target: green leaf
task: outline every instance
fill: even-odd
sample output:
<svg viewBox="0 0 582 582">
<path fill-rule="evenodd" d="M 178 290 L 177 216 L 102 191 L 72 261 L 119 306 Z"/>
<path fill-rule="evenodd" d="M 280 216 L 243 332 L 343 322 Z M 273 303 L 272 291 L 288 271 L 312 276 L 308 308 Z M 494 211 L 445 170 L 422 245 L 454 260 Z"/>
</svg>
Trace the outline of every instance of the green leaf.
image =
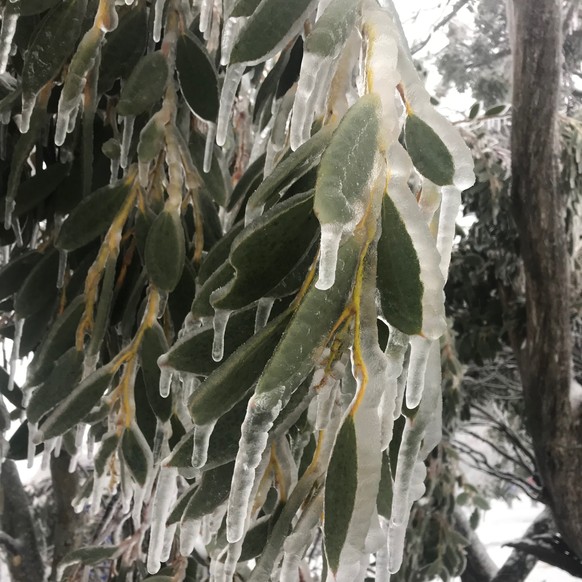
<svg viewBox="0 0 582 582">
<path fill-rule="evenodd" d="M 196 520 L 211 513 L 227 500 L 230 492 L 232 478 L 234 466 L 234 462 L 229 462 L 213 469 L 204 472 L 199 486 L 188 502 L 182 517 L 182 521 L 192 520 Z"/>
<path fill-rule="evenodd" d="M 18 428 L 9 440 L 9 449 L 8 458 L 15 460 L 24 460 L 28 458 L 29 428 L 28 422 L 24 421 Z M 35 447 L 34 454 L 35 456 L 44 450 L 44 445 L 40 444 Z"/>
<path fill-rule="evenodd" d="M 49 166 L 32 177 L 22 182 L 19 187 L 16 198 L 16 204 L 13 215 L 18 218 L 36 207 L 51 194 L 54 192 L 58 185 L 62 182 L 69 171 L 70 167 L 65 164 L 56 163 Z"/>
<path fill-rule="evenodd" d="M 199 117 L 208 121 L 216 122 L 218 114 L 219 103 L 218 80 L 216 71 L 212 61 L 204 45 L 193 35 L 187 32 L 179 36 L 176 47 L 176 69 L 182 93 L 186 102 L 192 111 Z"/>
<path fill-rule="evenodd" d="M 194 422 L 200 426 L 216 420 L 240 401 L 250 390 L 259 376 L 277 344 L 290 317 L 290 312 L 284 312 L 254 335 L 217 368 L 210 375 L 193 395 L 188 406 Z"/>
<path fill-rule="evenodd" d="M 438 338 L 443 332 L 446 326 L 444 315 L 444 280 L 440 268 L 440 256 L 436 248 L 436 243 L 415 200 L 404 179 L 390 181 L 387 188 L 388 195 L 383 198 L 381 215 L 382 225 L 382 233 L 378 243 L 378 257 L 377 284 L 383 314 L 387 321 L 402 332 L 411 335 L 420 333 L 432 339 Z"/>
<path fill-rule="evenodd" d="M 130 427 L 126 428 L 122 435 L 121 446 L 121 450 L 126 464 L 135 480 L 139 485 L 144 486 L 153 467 L 153 456 L 145 438 L 134 422 Z"/>
<path fill-rule="evenodd" d="M 31 42 L 26 52 L 22 72 L 22 88 L 24 96 L 36 95 L 45 84 L 53 79 L 59 72 L 72 52 L 79 36 L 87 4 L 86 0 L 64 0 L 55 5 L 53 9 L 47 14 L 33 34 Z"/>
<path fill-rule="evenodd" d="M 219 365 L 211 358 L 214 332 L 211 324 L 197 329 L 176 341 L 160 361 L 160 365 L 169 367 L 179 371 L 198 375 L 207 376 Z M 226 359 L 254 333 L 255 315 L 255 306 L 235 312 L 231 316 L 226 330 L 224 342 L 224 359 Z"/>
<path fill-rule="evenodd" d="M 90 375 L 77 386 L 50 414 L 40 427 L 44 440 L 61 435 L 82 420 L 99 401 L 111 383 L 114 375 L 110 366 L 104 366 Z"/>
<path fill-rule="evenodd" d="M 261 394 L 273 391 L 276 399 L 280 399 L 279 390 L 283 387 L 285 392 L 281 400 L 285 401 L 307 376 L 313 368 L 321 350 L 329 340 L 329 334 L 342 313 L 351 292 L 362 242 L 353 237 L 340 246 L 338 260 L 344 267 L 337 275 L 335 284 L 329 290 L 320 290 L 316 288 L 313 281 L 305 294 L 272 357 L 266 366 L 257 384 L 255 392 Z"/>
<path fill-rule="evenodd" d="M 158 51 L 143 56 L 133 70 L 123 87 L 117 108 L 118 114 L 124 116 L 135 116 L 147 111 L 157 102 L 161 99 L 169 76 L 169 71 L 166 58 L 162 52 Z"/>
<path fill-rule="evenodd" d="M 328 565 L 332 572 L 336 573 L 339 567 L 340 557 L 346 538 L 350 522 L 355 506 L 355 500 L 357 488 L 357 453 L 356 432 L 353 417 L 348 414 L 338 434 L 330 462 L 326 479 L 324 509 L 324 529 L 325 549 Z"/>
<path fill-rule="evenodd" d="M 198 487 L 200 483 L 194 483 L 179 496 L 176 502 L 171 511 L 169 516 L 166 521 L 166 526 L 171 525 L 180 521 L 185 509 L 193 495 L 195 494 Z"/>
<path fill-rule="evenodd" d="M 229 16 L 234 17 L 251 16 L 258 6 L 262 0 L 236 0 L 236 1 Z"/>
<path fill-rule="evenodd" d="M 20 0 L 19 2 L 11 3 L 19 13 L 20 16 L 30 16 L 43 13 L 53 7 L 60 0 Z"/>
<path fill-rule="evenodd" d="M 85 565 L 92 566 L 96 565 L 106 560 L 113 559 L 120 551 L 119 546 L 109 546 L 103 545 L 101 546 L 90 546 L 74 550 L 66 555 L 60 563 L 60 567 L 79 562 Z"/>
<path fill-rule="evenodd" d="M 281 48 L 284 43 L 300 31 L 307 16 L 315 4 L 315 0 L 295 0 L 291 2 L 284 0 L 263 0 L 248 19 L 245 25 L 238 35 L 232 50 L 230 59 L 230 63 L 246 63 L 253 64 L 265 60 Z"/>
<path fill-rule="evenodd" d="M 478 115 L 480 108 L 480 104 L 479 102 L 475 102 L 471 108 L 468 115 L 469 119 L 473 119 Z"/>
<path fill-rule="evenodd" d="M 366 95 L 358 100 L 348 111 L 341 121 L 321 159 L 317 180 L 314 204 L 314 210 L 321 224 L 345 225 L 359 219 L 364 209 L 363 198 L 369 187 L 378 149 L 378 138 L 381 104 L 377 95 Z"/>
<path fill-rule="evenodd" d="M 243 222 L 239 221 L 215 244 L 204 258 L 198 272 L 198 282 L 202 286 L 228 259 L 232 242 L 235 238 L 243 230 Z"/>
<path fill-rule="evenodd" d="M 135 3 L 130 7 L 118 9 L 119 13 L 119 20 L 117 28 L 106 35 L 104 44 L 101 53 L 101 60 L 99 72 L 98 90 L 100 94 L 110 89 L 118 78 L 127 78 L 136 65 L 146 49 L 148 35 L 146 3 Z"/>
<path fill-rule="evenodd" d="M 30 273 L 33 268 L 37 265 L 44 255 L 37 251 L 26 251 L 12 259 L 0 269 L 0 300 L 3 300 L 12 295 L 19 290 L 23 283 Z"/>
<path fill-rule="evenodd" d="M 424 176 L 436 184 L 442 186 L 452 184 L 455 171 L 453 157 L 439 136 L 427 123 L 414 114 L 408 114 L 405 125 L 405 141 L 407 150 L 417 170 Z"/>
<path fill-rule="evenodd" d="M 317 232 L 318 222 L 312 210 L 313 204 L 313 191 L 295 197 L 276 205 L 244 229 L 232 243 L 229 260 L 235 271 L 235 277 L 211 298 L 213 306 L 218 309 L 234 310 L 242 307 L 265 296 L 289 273 L 302 257 Z"/>
<path fill-rule="evenodd" d="M 192 303 L 191 310 L 191 314 L 192 318 L 197 319 L 204 317 L 209 317 L 214 315 L 214 309 L 210 302 L 210 297 L 213 292 L 227 284 L 232 278 L 234 274 L 234 270 L 229 262 L 223 262 L 205 282 L 199 290 Z"/>
<path fill-rule="evenodd" d="M 251 196 L 246 208 L 260 209 L 275 197 L 296 181 L 319 163 L 323 153 L 328 146 L 335 128 L 331 124 L 325 126 L 297 149 L 282 159 Z"/>
<path fill-rule="evenodd" d="M 122 206 L 132 186 L 132 180 L 124 179 L 113 184 L 102 187 L 83 199 L 72 211 L 62 226 L 55 244 L 58 248 L 68 251 L 73 251 L 85 245 L 106 232 Z"/>
<path fill-rule="evenodd" d="M 83 296 L 78 296 L 69 304 L 65 310 L 53 323 L 50 328 L 48 335 L 43 341 L 41 346 L 35 353 L 34 357 L 29 366 L 27 372 L 27 383 L 32 386 L 36 385 L 46 377 L 54 367 L 55 363 L 68 349 L 74 345 L 76 330 L 84 310 L 85 304 Z"/>
<path fill-rule="evenodd" d="M 503 105 L 499 105 L 492 107 L 485 112 L 484 115 L 486 117 L 499 115 L 507 110 L 508 106 L 501 104 Z"/>
<path fill-rule="evenodd" d="M 51 248 L 34 267 L 27 276 L 15 297 L 14 308 L 16 313 L 19 318 L 27 318 L 48 307 L 56 299 L 57 293 L 57 282 L 59 263 L 59 253 L 55 248 Z M 39 293 L 39 289 L 43 289 L 44 293 Z"/>
<path fill-rule="evenodd" d="M 63 354 L 56 362 L 52 371 L 44 383 L 36 388 L 27 406 L 27 417 L 30 422 L 35 423 L 39 421 L 43 415 L 50 411 L 70 393 L 73 386 L 77 385 L 81 378 L 83 359 L 83 353 L 79 352 L 73 347 Z"/>
<path fill-rule="evenodd" d="M 146 389 L 147 398 L 152 409 L 156 416 L 163 422 L 167 421 L 170 417 L 172 413 L 172 397 L 171 393 L 166 399 L 161 397 L 159 391 L 159 382 L 161 371 L 157 363 L 158 358 L 164 353 L 168 351 L 168 346 L 164 332 L 159 323 L 155 322 L 153 326 L 145 330 L 142 341 L 141 348 L 141 368 Z"/>
<path fill-rule="evenodd" d="M 149 230 L 145 248 L 145 265 L 152 283 L 161 290 L 172 291 L 177 285 L 180 279 L 184 265 L 185 257 L 185 241 L 184 232 L 178 211 L 171 211 L 163 210 L 156 218 Z"/>
<path fill-rule="evenodd" d="M 203 172 L 205 146 L 206 138 L 197 132 L 192 132 L 189 143 L 189 148 L 192 159 L 198 170 L 206 191 L 213 201 L 222 206 L 226 206 L 230 195 L 230 186 L 228 183 L 219 161 L 221 155 L 221 151 L 217 146 L 213 145 L 213 151 L 210 170 L 209 172 Z"/>
</svg>

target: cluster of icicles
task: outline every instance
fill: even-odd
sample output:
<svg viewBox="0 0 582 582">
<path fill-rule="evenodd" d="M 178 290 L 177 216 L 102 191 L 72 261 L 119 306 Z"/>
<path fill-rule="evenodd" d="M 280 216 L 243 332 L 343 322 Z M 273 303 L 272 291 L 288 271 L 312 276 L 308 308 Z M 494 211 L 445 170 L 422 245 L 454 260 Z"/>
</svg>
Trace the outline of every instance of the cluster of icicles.
<svg viewBox="0 0 582 582">
<path fill-rule="evenodd" d="M 377 93 L 382 105 L 382 138 L 391 163 L 391 175 L 409 178 L 411 170 L 410 160 L 394 154 L 405 115 L 396 87 L 402 84 L 413 110 L 433 128 L 451 152 L 456 170 L 452 185 L 440 188 L 424 180 L 421 211 L 432 232 L 440 258 L 440 279 L 435 286 L 442 295 L 442 283 L 447 275 L 461 191 L 473 183 L 472 158 L 453 128 L 433 110 L 412 62 L 391 0 L 363 0 L 358 16 L 345 38 L 325 54 L 305 52 L 297 85 L 273 104 L 271 121 L 255 138 L 251 161 L 266 152 L 265 176 L 272 171 L 288 143 L 294 151 L 309 138 L 312 122 L 330 108 L 339 119 L 360 96 L 369 91 Z M 363 580 L 371 554 L 375 554 L 377 581 L 384 582 L 401 567 L 407 523 L 413 503 L 423 495 L 426 472 L 423 460 L 441 438 L 440 355 L 438 337 L 408 336 L 390 326 L 390 336 L 385 352 L 376 345 L 366 345 L 369 374 L 368 399 L 355 416 L 359 443 L 365 442 L 365 449 L 359 450 L 358 472 L 370 471 L 367 486 L 358 489 L 355 502 L 362 510 L 353 512 L 338 570 L 328 574 L 330 580 Z M 169 453 L 170 426 L 159 422 L 148 480 L 142 487 L 130 479 L 122 480 L 121 491 L 127 513 L 131 512 L 136 529 L 151 525 L 147 569 L 154 574 L 169 557 L 173 541 L 178 533 L 180 553 L 187 555 L 213 541 L 226 515 L 226 544 L 210 551 L 210 578 L 218 582 L 231 580 L 241 554 L 244 538 L 255 517 L 253 500 L 265 495 L 263 477 L 269 461 L 269 431 L 286 402 L 280 400 L 276 406 L 256 395 L 251 398 L 242 430 L 229 500 L 203 519 L 165 525 L 177 498 L 182 477 L 176 469 L 163 465 Z M 251 85 L 244 78 L 246 63 L 229 65 L 229 52 L 246 18 L 227 18 L 234 1 L 203 0 L 197 4 L 200 10 L 200 29 L 208 43 L 213 42 L 224 14 L 221 54 L 226 69 L 217 124 L 208 124 L 205 171 L 208 167 L 214 139 L 220 147 L 226 142 L 233 105 L 242 79 L 242 93 Z M 346 357 L 325 377 L 324 369 L 315 369 L 309 394 L 308 417 L 314 431 L 325 429 L 319 448 L 319 461 L 324 467 L 332 455 L 335 440 L 353 395 L 353 378 Z M 299 566 L 321 523 L 323 500 L 322 491 L 301 510 L 272 571 L 252 573 L 254 582 L 271 579 L 292 582 L 299 580 Z M 197 378 L 180 376 L 163 368 L 159 392 L 166 397 L 171 391 L 184 405 L 175 407 L 186 430 L 195 428 L 192 467 L 186 477 L 193 477 L 205 463 L 213 424 L 194 428 L 186 404 L 199 383 Z M 414 422 L 407 422 L 402 437 L 393 486 L 392 512 L 389 520 L 377 515 L 376 504 L 379 469 L 378 460 L 391 443 L 394 421 L 401 416 L 404 403 L 409 410 L 419 407 Z M 339 243 L 351 233 L 345 225 L 322 230 L 318 289 L 333 287 Z M 290 444 L 285 438 L 278 443 L 280 469 L 291 491 L 297 483 L 298 463 L 307 440 Z M 97 512 L 101 497 L 111 484 L 110 465 L 94 476 L 93 488 L 76 502 L 80 511 L 87 503 Z M 0 40 L 0 73 L 5 71 L 17 17 L 3 18 Z M 59 142 L 75 122 L 79 99 L 74 97 L 59 105 Z M 221 311 L 215 315 L 213 359 L 221 360 L 229 312 Z M 314 27 L 325 12 L 342 5 L 357 4 L 356 0 L 320 0 L 311 4 L 315 16 Z M 125 119 L 120 165 L 126 168 L 132 123 Z M 155 1 L 154 40 L 161 39 L 164 0 Z M 256 327 L 266 323 L 272 303 L 268 298 L 260 303 Z M 51 453 L 58 454 L 62 441 L 61 436 L 45 444 L 45 464 Z M 26 131 L 35 96 L 24 102 L 21 129 Z M 84 441 L 92 454 L 93 442 L 82 426 L 76 435 L 79 452 Z M 279 49 L 304 27 L 291 22 L 289 38 L 284 38 Z M 17 323 L 13 353 L 17 354 L 23 321 Z M 246 223 L 260 215 L 262 208 L 247 208 Z M 141 524 L 143 504 L 151 498 L 147 524 Z M 35 430 L 30 429 L 29 461 L 33 459 Z M 147 181 L 146 168 L 140 168 L 140 179 Z"/>
</svg>

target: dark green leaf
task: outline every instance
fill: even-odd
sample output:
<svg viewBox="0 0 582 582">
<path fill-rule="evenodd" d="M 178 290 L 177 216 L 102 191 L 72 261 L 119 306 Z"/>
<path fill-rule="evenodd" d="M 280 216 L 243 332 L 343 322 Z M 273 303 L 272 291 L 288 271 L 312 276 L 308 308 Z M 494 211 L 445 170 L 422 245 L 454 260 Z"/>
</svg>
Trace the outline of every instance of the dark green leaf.
<svg viewBox="0 0 582 582">
<path fill-rule="evenodd" d="M 132 426 L 126 428 L 122 435 L 121 446 L 121 450 L 126 464 L 135 480 L 139 485 L 144 486 L 153 466 L 153 458 L 152 453 L 142 433 L 136 425 L 132 423 Z"/>
<path fill-rule="evenodd" d="M 23 283 L 30 273 L 33 268 L 37 265 L 44 255 L 36 251 L 26 251 L 13 259 L 0 269 L 0 301 L 12 295 L 19 290 Z"/>
<path fill-rule="evenodd" d="M 232 477 L 234 466 L 234 461 L 204 472 L 200 484 L 190 499 L 184 511 L 182 519 L 183 521 L 199 519 L 211 513 L 227 500 L 230 490 Z"/>
<path fill-rule="evenodd" d="M 119 441 L 119 435 L 115 432 L 110 432 L 101 441 L 99 448 L 99 450 L 95 456 L 94 465 L 96 474 L 100 476 L 103 475 L 107 467 L 108 460 L 117 448 Z"/>
<path fill-rule="evenodd" d="M 69 170 L 69 166 L 64 164 L 55 163 L 20 184 L 16 198 L 16 205 L 14 211 L 14 216 L 19 217 L 33 209 L 49 196 L 64 179 Z"/>
</svg>

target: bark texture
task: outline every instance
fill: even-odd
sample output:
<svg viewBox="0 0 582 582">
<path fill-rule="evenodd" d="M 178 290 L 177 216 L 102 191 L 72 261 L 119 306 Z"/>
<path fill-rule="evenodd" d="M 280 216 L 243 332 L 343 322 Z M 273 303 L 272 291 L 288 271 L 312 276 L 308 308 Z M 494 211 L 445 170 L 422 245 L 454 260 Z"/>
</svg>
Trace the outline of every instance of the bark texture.
<svg viewBox="0 0 582 582">
<path fill-rule="evenodd" d="M 519 356 L 529 428 L 531 432 L 537 461 L 548 503 L 552 510 L 558 529 L 572 549 L 582 556 L 582 431 L 579 411 L 572 408 L 569 398 L 571 383 L 571 344 L 569 290 L 569 270 L 565 223 L 565 194 L 558 190 L 557 123 L 560 89 L 561 57 L 561 0 L 514 0 L 515 35 L 514 56 L 512 142 L 512 204 L 519 233 L 526 280 L 527 341 Z"/>
<path fill-rule="evenodd" d="M 2 494 L 2 509 L 1 516 L 0 541 L 8 556 L 8 565 L 13 582 L 41 582 L 45 579 L 43 562 L 40 553 L 35 531 L 35 526 L 29 508 L 29 501 L 21 482 L 16 465 L 12 460 L 5 460 L 1 467 L 0 480 L 0 487 Z"/>
</svg>

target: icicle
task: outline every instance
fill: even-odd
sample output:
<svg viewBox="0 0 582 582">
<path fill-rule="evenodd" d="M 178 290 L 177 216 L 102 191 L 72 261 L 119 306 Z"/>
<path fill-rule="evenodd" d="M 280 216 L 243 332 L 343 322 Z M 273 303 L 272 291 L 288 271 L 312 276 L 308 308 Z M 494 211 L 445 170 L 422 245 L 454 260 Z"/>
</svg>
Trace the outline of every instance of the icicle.
<svg viewBox="0 0 582 582">
<path fill-rule="evenodd" d="M 206 173 L 210 172 L 212 161 L 214 141 L 216 137 L 217 127 L 215 123 L 211 122 L 207 122 L 207 130 L 205 148 L 203 166 L 203 171 Z"/>
<path fill-rule="evenodd" d="M 406 404 L 407 408 L 412 410 L 418 406 L 421 400 L 424 388 L 425 376 L 426 369 L 429 352 L 434 342 L 420 336 L 414 336 L 410 338 L 411 350 L 408 371 L 405 398 L 406 396 Z"/>
<path fill-rule="evenodd" d="M 455 233 L 456 218 L 458 214 L 461 202 L 461 192 L 459 188 L 455 186 L 446 186 L 442 188 L 442 198 L 439 216 L 439 225 L 437 237 L 437 249 L 441 257 L 440 264 L 440 268 L 444 278 L 447 279 L 448 272 Z"/>
<path fill-rule="evenodd" d="M 59 250 L 59 262 L 57 282 L 57 289 L 63 289 L 65 282 L 65 277 L 67 270 L 67 251 L 63 250 Z"/>
<path fill-rule="evenodd" d="M 200 32 L 204 33 L 210 29 L 213 8 L 214 6 L 214 0 L 202 0 L 200 11 L 200 17 L 199 28 Z"/>
<path fill-rule="evenodd" d="M 38 425 L 29 423 L 28 426 L 28 432 L 27 455 L 27 468 L 31 469 L 33 465 L 36 449 L 36 435 L 38 431 Z"/>
<path fill-rule="evenodd" d="M 302 65 L 293 107 L 290 129 L 290 147 L 295 150 L 310 137 L 315 103 L 320 91 L 328 92 L 329 85 L 323 89 L 319 87 L 320 81 L 330 79 L 330 70 L 333 62 L 332 58 L 306 52 L 303 57 Z"/>
<path fill-rule="evenodd" d="M 89 461 L 93 461 L 94 455 L 95 440 L 95 436 L 94 432 L 90 430 L 88 433 L 86 443 L 86 452 L 87 458 Z"/>
<path fill-rule="evenodd" d="M 335 281 L 335 275 L 339 248 L 343 229 L 341 225 L 327 223 L 321 225 L 321 235 L 319 265 L 318 279 L 314 287 L 320 290 L 326 290 L 332 287 Z"/>
<path fill-rule="evenodd" d="M 253 484 L 255 479 L 255 470 L 259 465 L 268 440 L 268 433 L 283 406 L 281 400 L 273 405 L 275 395 L 271 392 L 264 395 L 254 394 L 247 405 L 247 412 L 241 428 L 241 436 L 233 474 L 231 491 L 228 504 L 227 525 L 227 538 L 230 543 L 235 543 L 243 537 Z"/>
<path fill-rule="evenodd" d="M 162 467 L 160 471 L 152 508 L 151 521 L 150 541 L 148 550 L 147 565 L 147 571 L 151 574 L 155 574 L 159 569 L 163 550 L 166 521 L 172 506 L 176 499 L 177 489 L 176 479 L 177 475 L 177 469 L 173 467 Z"/>
<path fill-rule="evenodd" d="M 251 206 L 247 204 L 245 211 L 245 217 L 244 219 L 245 223 L 245 227 L 247 226 L 262 215 L 264 211 L 264 205 L 256 206 Z"/>
<path fill-rule="evenodd" d="M 224 343 L 226 328 L 231 312 L 228 310 L 216 309 L 213 321 L 214 334 L 212 352 L 212 357 L 215 362 L 219 362 L 222 360 L 224 352 Z"/>
<path fill-rule="evenodd" d="M 154 42 L 158 43 L 161 38 L 162 25 L 163 13 L 165 5 L 165 0 L 156 0 L 154 9 L 155 11 L 153 30 L 153 36 Z"/>
<path fill-rule="evenodd" d="M 22 231 L 20 225 L 19 219 L 17 218 L 13 218 L 12 221 L 12 229 L 14 233 L 15 237 L 16 240 L 15 240 L 17 247 L 21 248 L 23 245 Z"/>
<path fill-rule="evenodd" d="M 27 133 L 30 127 L 30 122 L 32 115 L 36 102 L 37 96 L 36 94 L 30 95 L 25 95 L 23 92 L 22 101 L 21 118 L 20 125 L 20 129 L 21 133 Z"/>
<path fill-rule="evenodd" d="M 256 314 L 255 319 L 254 333 L 256 334 L 258 331 L 265 327 L 267 323 L 273 306 L 276 298 L 268 297 L 263 297 L 258 301 Z"/>
<path fill-rule="evenodd" d="M 226 73 L 222 88 L 217 126 L 216 141 L 217 145 L 221 146 L 225 145 L 231 113 L 235 98 L 236 92 L 246 67 L 246 64 L 235 64 L 228 67 Z M 208 0 L 203 1 L 208 2 Z"/>
<path fill-rule="evenodd" d="M 197 425 L 195 428 L 194 435 L 192 459 L 192 468 L 202 468 L 206 463 L 207 459 L 207 455 L 210 438 L 214 429 L 216 422 L 212 422 L 205 425 Z"/>
<path fill-rule="evenodd" d="M 102 475 L 98 476 L 94 476 L 93 488 L 91 497 L 90 514 L 94 516 L 100 513 L 101 507 L 101 500 L 110 480 L 110 476 L 105 471 Z"/>
<path fill-rule="evenodd" d="M 145 162 L 141 161 L 138 161 L 138 177 L 140 185 L 145 188 L 148 184 L 149 180 L 149 173 L 150 165 L 149 161 Z M 113 159 L 112 162 L 113 164 Z"/>
<path fill-rule="evenodd" d="M 17 362 L 19 358 L 20 345 L 21 341 L 24 324 L 24 318 L 15 319 L 14 323 L 15 327 L 14 336 L 10 361 L 10 373 L 7 387 L 8 391 L 12 391 L 15 383 L 15 375 L 17 366 Z"/>
<path fill-rule="evenodd" d="M 5 73 L 12 45 L 12 41 L 16 30 L 19 14 L 19 9 L 6 5 L 2 13 L 2 27 L 0 31 L 0 75 Z"/>
<path fill-rule="evenodd" d="M 135 118 L 134 116 L 124 116 L 124 123 L 121 148 L 120 164 L 123 169 L 126 169 L 128 164 L 129 150 L 130 150 L 133 133 Z"/>
<path fill-rule="evenodd" d="M 323 508 L 323 493 L 320 493 L 303 511 L 293 531 L 286 539 L 283 546 L 283 559 L 280 576 L 280 582 L 297 582 L 299 579 L 299 567 L 302 556 L 305 550 L 311 543 L 313 536 L 313 532 L 319 521 Z"/>
<path fill-rule="evenodd" d="M 389 544 L 388 537 L 387 535 L 386 543 L 377 551 L 376 556 L 376 575 L 375 582 L 390 582 L 391 574 L 390 575 L 389 565 L 390 549 Z"/>
<path fill-rule="evenodd" d="M 160 365 L 160 370 L 161 370 L 159 382 L 159 393 L 162 398 L 167 398 L 171 391 L 171 386 L 173 374 L 173 370 L 169 367 Z"/>
<path fill-rule="evenodd" d="M 171 555 L 171 551 L 173 546 L 174 538 L 178 523 L 175 523 L 169 526 L 168 526 L 165 532 L 164 537 L 162 552 L 160 558 L 160 562 L 166 562 L 170 559 Z"/>
<path fill-rule="evenodd" d="M 110 179 L 109 183 L 112 184 L 118 180 L 119 171 L 120 165 L 120 159 L 118 158 L 112 158 L 110 161 Z"/>
<path fill-rule="evenodd" d="M 221 53 L 220 66 L 227 66 L 229 62 L 231 51 L 239 31 L 247 20 L 244 16 L 239 18 L 228 18 L 224 25 L 221 41 Z"/>
<path fill-rule="evenodd" d="M 196 540 L 200 533 L 200 522 L 197 520 L 189 520 L 180 522 L 179 547 L 181 556 L 190 556 L 192 553 L 196 544 Z"/>
</svg>

